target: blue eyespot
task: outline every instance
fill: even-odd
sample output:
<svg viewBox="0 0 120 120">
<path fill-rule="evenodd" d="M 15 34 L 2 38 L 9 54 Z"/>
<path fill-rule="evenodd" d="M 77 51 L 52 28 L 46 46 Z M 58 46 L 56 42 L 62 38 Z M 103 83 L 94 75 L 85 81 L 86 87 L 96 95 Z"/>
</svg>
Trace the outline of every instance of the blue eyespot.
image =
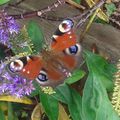
<svg viewBox="0 0 120 120">
<path fill-rule="evenodd" d="M 77 44 L 68 48 L 66 48 L 64 52 L 69 55 L 79 55 L 79 54 L 81 51 L 81 45 L 79 44 Z"/>
<path fill-rule="evenodd" d="M 78 50 L 78 48 L 75 44 L 75 46 L 71 46 L 69 49 L 70 53 L 72 54 L 76 54 Z"/>
<path fill-rule="evenodd" d="M 48 80 L 48 78 L 47 73 L 43 70 L 41 70 L 37 78 L 35 79 L 39 82 L 44 82 Z"/>
</svg>

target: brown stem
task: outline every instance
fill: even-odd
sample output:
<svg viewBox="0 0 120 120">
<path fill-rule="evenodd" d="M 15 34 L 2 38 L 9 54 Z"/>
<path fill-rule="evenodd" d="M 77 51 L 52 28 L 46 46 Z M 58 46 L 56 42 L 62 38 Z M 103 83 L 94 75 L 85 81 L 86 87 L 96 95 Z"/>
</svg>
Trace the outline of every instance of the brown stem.
<svg viewBox="0 0 120 120">
<path fill-rule="evenodd" d="M 13 15 L 9 15 L 12 16 L 16 19 L 20 19 L 33 17 L 36 16 L 40 17 L 44 14 L 48 12 L 53 10 L 59 6 L 64 4 L 66 2 L 63 0 L 58 0 L 55 2 L 50 6 L 48 6 L 40 10 L 36 11 L 28 12 L 23 14 Z"/>
</svg>

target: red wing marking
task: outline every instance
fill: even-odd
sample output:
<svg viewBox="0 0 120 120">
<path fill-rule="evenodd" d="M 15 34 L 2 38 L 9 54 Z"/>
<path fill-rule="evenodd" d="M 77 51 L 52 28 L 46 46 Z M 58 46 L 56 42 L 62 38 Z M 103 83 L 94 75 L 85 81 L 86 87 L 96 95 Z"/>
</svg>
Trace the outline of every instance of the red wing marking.
<svg viewBox="0 0 120 120">
<path fill-rule="evenodd" d="M 47 70 L 48 78 L 53 80 L 58 81 L 62 79 L 63 77 L 62 73 L 60 71 L 56 71 L 56 69 L 52 68 L 48 69 Z"/>
<path fill-rule="evenodd" d="M 70 47 L 71 46 L 75 45 L 76 43 L 76 36 L 74 32 L 71 31 L 67 33 L 62 35 L 63 36 L 59 36 L 55 39 L 56 40 L 52 42 L 52 49 L 57 51 L 61 51 L 65 50 L 65 49 Z"/>
<path fill-rule="evenodd" d="M 27 64 L 28 65 L 24 65 L 26 66 L 22 69 L 21 74 L 27 78 L 34 80 L 38 75 L 42 67 L 42 62 L 39 57 L 34 57 L 32 60 L 30 59 Z"/>
<path fill-rule="evenodd" d="M 62 61 L 69 69 L 72 69 L 76 67 L 77 63 L 76 58 L 73 56 L 65 55 L 67 56 L 63 56 Z"/>
</svg>

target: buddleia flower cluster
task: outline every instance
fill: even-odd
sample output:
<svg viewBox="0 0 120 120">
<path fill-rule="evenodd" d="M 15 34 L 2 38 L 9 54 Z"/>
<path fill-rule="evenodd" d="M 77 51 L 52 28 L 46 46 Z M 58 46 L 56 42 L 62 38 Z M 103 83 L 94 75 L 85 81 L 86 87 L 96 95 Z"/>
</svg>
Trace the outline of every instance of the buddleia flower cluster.
<svg viewBox="0 0 120 120">
<path fill-rule="evenodd" d="M 8 46 L 9 48 L 10 46 L 9 40 L 10 36 L 11 36 L 18 33 L 20 28 L 18 23 L 15 21 L 13 17 L 7 15 L 7 13 L 3 10 L 1 11 L 0 12 L 0 43 L 1 43 Z"/>
<path fill-rule="evenodd" d="M 35 89 L 33 85 L 31 80 L 27 80 L 27 79 L 22 77 L 22 76 L 17 75 L 13 75 L 6 70 L 6 66 L 8 66 L 4 63 L 3 62 L 0 66 L 0 95 L 10 95 L 18 97 L 22 97 L 26 95 L 30 95 L 31 92 Z"/>
</svg>

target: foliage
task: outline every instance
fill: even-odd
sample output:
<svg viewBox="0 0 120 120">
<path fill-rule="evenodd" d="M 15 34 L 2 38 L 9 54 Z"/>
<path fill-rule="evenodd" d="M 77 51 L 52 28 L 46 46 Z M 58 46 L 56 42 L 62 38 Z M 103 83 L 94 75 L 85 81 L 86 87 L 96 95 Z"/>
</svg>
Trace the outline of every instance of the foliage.
<svg viewBox="0 0 120 120">
<path fill-rule="evenodd" d="M 113 74 L 115 73 L 116 69 L 114 65 L 110 64 L 103 58 L 98 55 L 96 55 L 92 53 L 87 51 L 87 53 L 85 50 L 85 56 L 87 56 L 87 57 L 86 61 L 91 65 L 88 65 L 88 69 L 91 71 L 93 70 L 98 72 L 100 74 L 95 73 L 99 76 L 98 77 L 101 81 L 104 86 L 107 90 L 112 91 L 113 87 Z"/>
<path fill-rule="evenodd" d="M 97 16 L 104 21 L 108 22 L 109 20 L 108 16 L 101 10 L 103 9 L 98 8 L 98 11 Z M 96 3 L 92 0 L 86 0 L 86 1 L 90 8 L 94 6 L 95 4 Z"/>
<path fill-rule="evenodd" d="M 106 12 L 108 16 L 111 16 L 116 9 L 117 9 L 114 3 L 108 3 L 110 4 L 105 4 L 105 8 L 107 9 L 107 12 Z"/>
<path fill-rule="evenodd" d="M 58 86 L 56 89 L 56 94 L 53 95 L 55 98 L 61 102 L 62 102 L 68 105 L 68 108 L 71 116 L 73 120 L 81 120 L 82 118 L 82 114 L 81 110 L 82 112 L 81 105 L 82 105 L 81 102 L 81 96 L 78 94 L 80 93 L 78 93 L 73 89 L 68 86 L 69 85 L 63 84 L 65 85 Z"/>
<path fill-rule="evenodd" d="M 0 60 L 5 58 L 5 54 L 2 48 L 0 48 Z"/>
<path fill-rule="evenodd" d="M 85 56 L 87 65 L 88 66 L 89 74 L 86 82 L 85 85 L 83 93 L 82 102 L 82 111 L 84 120 L 87 120 L 89 117 L 89 120 L 118 120 L 120 119 L 114 110 L 108 97 L 106 90 L 106 88 L 109 88 L 110 90 L 112 83 L 107 79 L 105 78 L 108 76 L 106 76 L 110 69 L 104 70 L 105 67 L 105 69 L 108 68 L 108 67 L 110 68 L 108 63 L 102 59 L 98 56 L 95 55 L 88 52 L 85 52 Z M 106 71 L 106 72 L 104 75 L 103 73 Z M 103 83 L 104 81 L 104 85 Z M 110 76 L 110 73 L 109 74 Z"/>
<path fill-rule="evenodd" d="M 57 120 L 58 118 L 58 110 L 59 112 L 58 107 L 58 101 L 55 99 L 50 95 L 46 94 L 42 92 L 40 92 L 39 95 L 40 95 L 40 99 L 46 113 L 50 120 Z"/>
<path fill-rule="evenodd" d="M 10 1 L 11 0 L 0 0 L 0 5 L 4 4 Z"/>
<path fill-rule="evenodd" d="M 81 0 L 72 0 L 75 2 L 79 4 L 81 3 Z"/>
<path fill-rule="evenodd" d="M 115 12 L 117 8 L 116 7 L 114 3 L 107 3 L 105 4 L 106 12 L 107 16 L 110 17 L 113 13 L 114 12 Z M 98 17 L 96 17 L 95 22 L 105 24 L 109 21 L 106 21 L 102 19 L 101 19 Z"/>
<path fill-rule="evenodd" d="M 13 37 L 10 38 L 10 41 L 12 48 L 11 48 L 13 52 L 17 55 L 21 53 L 27 53 L 29 55 L 33 53 L 33 48 L 32 50 L 33 46 L 33 45 L 30 38 L 29 38 L 26 27 L 25 25 L 20 31 L 20 32 Z"/>
<path fill-rule="evenodd" d="M 5 116 L 2 110 L 0 110 L 0 118 L 1 120 L 5 120 Z"/>
<path fill-rule="evenodd" d="M 72 76 L 66 79 L 65 82 L 65 83 L 70 84 L 72 84 L 78 81 L 84 77 L 85 76 L 85 72 L 82 70 L 79 69 L 75 70 L 72 74 Z"/>
<path fill-rule="evenodd" d="M 35 22 L 34 21 L 30 21 L 28 24 L 27 29 L 28 35 L 30 38 L 33 44 L 33 49 L 34 49 L 33 53 L 39 53 L 43 47 L 45 40 L 44 42 L 44 38 L 42 30 L 39 25 Z"/>
</svg>

